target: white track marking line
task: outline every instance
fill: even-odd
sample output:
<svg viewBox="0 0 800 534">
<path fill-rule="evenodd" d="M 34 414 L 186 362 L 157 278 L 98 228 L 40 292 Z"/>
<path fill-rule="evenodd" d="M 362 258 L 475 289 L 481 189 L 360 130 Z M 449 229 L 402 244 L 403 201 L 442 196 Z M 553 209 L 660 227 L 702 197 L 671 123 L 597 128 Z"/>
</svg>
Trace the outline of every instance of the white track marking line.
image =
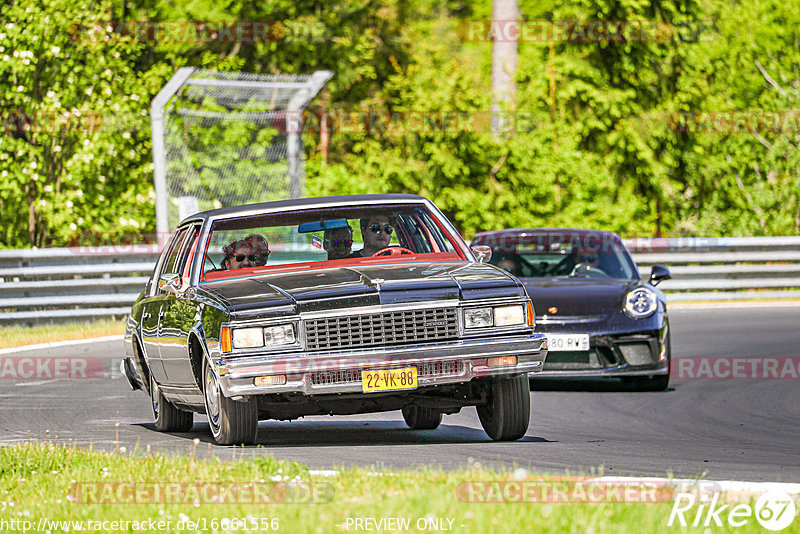
<svg viewBox="0 0 800 534">
<path fill-rule="evenodd" d="M 674 479 L 654 477 L 626 477 L 604 476 L 584 480 L 583 483 L 599 483 L 619 485 L 634 485 L 653 486 L 666 484 L 684 490 L 691 488 L 707 491 L 712 490 L 722 492 L 736 492 L 761 493 L 774 490 L 790 494 L 800 494 L 800 483 L 756 482 L 724 480 L 725 481 L 688 479 Z"/>
<path fill-rule="evenodd" d="M 108 336 L 93 338 L 45 343 L 0 349 L 0 355 L 27 351 L 61 347 L 102 342 L 114 341 L 117 340 L 122 341 L 123 337 L 122 335 L 116 335 L 112 336 Z"/>
<path fill-rule="evenodd" d="M 314 476 L 320 476 L 324 477 L 337 476 L 339 475 L 339 471 L 326 469 L 319 469 L 315 470 L 308 470 L 309 475 Z"/>
<path fill-rule="evenodd" d="M 739 301 L 735 302 L 705 303 L 678 302 L 670 303 L 668 299 L 668 310 L 678 310 L 685 311 L 727 308 L 731 309 L 742 308 L 800 308 L 800 301 L 780 302 L 747 302 Z"/>
<path fill-rule="evenodd" d="M 49 379 L 47 380 L 43 380 L 27 382 L 19 382 L 14 385 L 18 387 L 31 386 L 37 386 L 50 383 L 53 382 L 53 379 Z"/>
</svg>

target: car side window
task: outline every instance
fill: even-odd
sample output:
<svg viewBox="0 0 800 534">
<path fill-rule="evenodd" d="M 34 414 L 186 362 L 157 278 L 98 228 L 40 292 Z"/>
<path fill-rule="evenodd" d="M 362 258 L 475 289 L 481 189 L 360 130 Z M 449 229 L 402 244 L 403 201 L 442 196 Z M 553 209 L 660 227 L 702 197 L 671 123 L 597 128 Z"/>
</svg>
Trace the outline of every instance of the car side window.
<svg viewBox="0 0 800 534">
<path fill-rule="evenodd" d="M 188 259 L 191 255 L 195 241 L 199 232 L 199 226 L 190 226 L 182 238 L 180 243 L 176 248 L 177 253 L 174 256 L 174 262 L 169 266 L 169 270 L 163 272 L 167 272 L 183 274 Z"/>
<path fill-rule="evenodd" d="M 174 272 L 169 270 L 174 264 L 181 246 L 184 241 L 190 228 L 184 228 L 178 230 L 172 237 L 162 254 L 162 259 L 159 264 L 158 268 L 154 272 L 153 277 L 150 283 L 151 284 L 149 294 L 154 295 L 158 294 L 158 280 L 162 273 Z"/>
</svg>

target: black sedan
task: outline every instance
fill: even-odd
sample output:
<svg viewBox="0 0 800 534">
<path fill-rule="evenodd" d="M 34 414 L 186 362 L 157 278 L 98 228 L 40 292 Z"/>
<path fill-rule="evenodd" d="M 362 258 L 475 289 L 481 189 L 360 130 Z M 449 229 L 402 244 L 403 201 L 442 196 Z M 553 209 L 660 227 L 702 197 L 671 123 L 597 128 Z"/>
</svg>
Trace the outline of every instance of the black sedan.
<svg viewBox="0 0 800 534">
<path fill-rule="evenodd" d="M 546 336 L 534 332 L 533 305 L 518 278 L 483 262 L 485 250 L 472 251 L 444 215 L 428 200 L 414 195 L 369 195 L 280 201 L 202 212 L 183 221 L 165 248 L 144 291 L 132 307 L 125 334 L 126 357 L 122 367 L 133 388 L 145 390 L 151 396 L 156 429 L 163 431 L 187 431 L 193 424 L 193 412 L 205 413 L 214 438 L 219 444 L 254 443 L 260 419 L 288 420 L 307 415 L 346 414 L 399 410 L 412 429 L 435 429 L 445 414 L 457 413 L 463 406 L 476 406 L 484 430 L 495 440 L 517 440 L 527 432 L 530 414 L 528 373 L 541 371 L 546 354 Z"/>
<path fill-rule="evenodd" d="M 655 285 L 670 277 L 669 269 L 660 265 L 654 265 L 648 281 L 642 281 L 637 267 L 619 236 L 612 232 L 572 229 L 542 228 L 538 229 L 513 229 L 479 233 L 473 239 L 472 246 L 486 246 L 492 249 L 491 262 L 520 278 L 535 303 L 537 330 L 547 333 L 549 354 L 543 370 L 535 377 L 619 377 L 635 389 L 653 391 L 668 388 L 670 373 L 670 337 L 666 297 Z"/>
</svg>

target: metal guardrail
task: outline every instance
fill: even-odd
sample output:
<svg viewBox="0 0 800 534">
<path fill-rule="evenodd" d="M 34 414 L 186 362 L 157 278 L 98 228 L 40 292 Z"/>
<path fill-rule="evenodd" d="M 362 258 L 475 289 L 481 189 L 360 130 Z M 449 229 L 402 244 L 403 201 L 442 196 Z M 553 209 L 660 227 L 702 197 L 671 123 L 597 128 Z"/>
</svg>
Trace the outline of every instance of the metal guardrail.
<svg viewBox="0 0 800 534">
<path fill-rule="evenodd" d="M 625 241 L 640 269 L 640 274 L 646 278 L 653 264 L 663 264 L 669 267 L 673 277 L 658 286 L 667 293 L 671 302 L 693 300 L 769 299 L 800 298 L 800 291 L 789 291 L 793 289 L 800 289 L 800 236 L 782 237 L 710 238 L 630 239 Z"/>
<path fill-rule="evenodd" d="M 42 249 L 0 250 L 0 324 L 37 322 L 81 318 L 119 316 L 127 314 L 133 301 L 138 297 L 153 270 L 158 255 L 156 246 L 132 246 L 128 247 L 89 247 Z"/>
<path fill-rule="evenodd" d="M 0 250 L 0 324 L 23 323 L 80 318 L 125 315 L 147 281 L 157 258 L 156 246 L 140 247 Z M 658 263 L 668 265 L 674 277 L 658 286 L 668 293 L 670 301 L 750 299 L 800 299 L 800 236 L 794 237 L 730 238 L 631 239 L 626 242 L 640 268 L 641 275 L 646 279 L 652 265 Z"/>
</svg>

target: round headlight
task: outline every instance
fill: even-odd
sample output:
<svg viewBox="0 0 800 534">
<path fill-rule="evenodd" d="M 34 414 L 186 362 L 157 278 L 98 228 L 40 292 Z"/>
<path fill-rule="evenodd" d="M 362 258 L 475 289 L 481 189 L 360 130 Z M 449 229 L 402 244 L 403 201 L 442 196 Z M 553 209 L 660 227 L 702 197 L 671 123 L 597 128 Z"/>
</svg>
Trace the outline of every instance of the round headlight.
<svg viewBox="0 0 800 534">
<path fill-rule="evenodd" d="M 654 313 L 658 306 L 657 295 L 651 290 L 643 287 L 632 290 L 626 295 L 625 302 L 625 310 L 628 315 L 637 319 L 646 318 Z"/>
</svg>

